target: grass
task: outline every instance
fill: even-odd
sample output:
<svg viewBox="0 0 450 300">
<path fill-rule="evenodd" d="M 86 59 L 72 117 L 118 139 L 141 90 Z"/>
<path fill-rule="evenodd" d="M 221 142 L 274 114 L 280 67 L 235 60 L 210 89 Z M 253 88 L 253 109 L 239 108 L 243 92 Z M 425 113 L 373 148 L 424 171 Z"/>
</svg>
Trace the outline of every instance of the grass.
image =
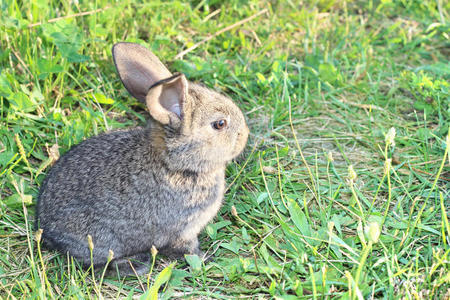
<svg viewBox="0 0 450 300">
<path fill-rule="evenodd" d="M 372 299 L 448 299 L 450 295 L 449 259 L 450 241 L 449 210 L 450 206 L 449 109 L 449 3 L 441 0 L 409 1 L 241 1 L 133 1 L 7 1 L 1 2 L 0 97 L 0 297 L 5 299 L 28 298 L 129 298 L 156 299 L 181 298 Z M 125 92 L 113 67 L 110 49 L 113 43 L 124 40 L 138 42 L 150 48 L 174 71 L 184 72 L 190 80 L 202 82 L 231 96 L 246 113 L 251 135 L 244 159 L 233 163 L 227 169 L 227 193 L 220 213 L 201 235 L 202 248 L 214 257 L 204 265 L 195 255 L 173 264 L 156 255 L 150 276 L 139 278 L 98 278 L 66 256 L 40 248 L 39 239 L 32 231 L 34 205 L 40 185 L 52 163 L 72 146 L 100 132 L 145 124 L 145 108 Z M 224 28 L 268 8 L 268 12 L 217 36 L 176 60 L 176 55 Z"/>
</svg>

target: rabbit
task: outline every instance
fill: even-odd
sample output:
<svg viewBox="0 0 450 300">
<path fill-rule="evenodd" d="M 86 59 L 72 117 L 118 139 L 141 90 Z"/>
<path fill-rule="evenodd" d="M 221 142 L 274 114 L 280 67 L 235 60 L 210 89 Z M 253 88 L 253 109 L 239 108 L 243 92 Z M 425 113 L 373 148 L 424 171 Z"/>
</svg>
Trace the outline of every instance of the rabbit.
<svg viewBox="0 0 450 300">
<path fill-rule="evenodd" d="M 113 60 L 121 81 L 132 96 L 145 103 L 151 117 L 145 127 L 109 132 L 88 139 L 73 147 L 55 163 L 44 180 L 38 196 L 36 212 L 36 229 L 42 229 L 42 239 L 45 247 L 69 254 L 85 267 L 104 268 L 107 264 L 110 249 L 115 255 L 108 268 L 125 275 L 147 273 L 152 245 L 167 257 L 181 258 L 186 254 L 204 255 L 199 246 L 198 235 L 210 220 L 215 217 L 222 203 L 224 193 L 226 164 L 243 152 L 249 133 L 243 113 L 230 98 L 203 86 L 189 82 L 182 73 L 172 74 L 152 52 L 137 43 L 119 42 L 112 47 Z M 92 258 L 88 242 L 88 234 L 93 238 Z"/>
</svg>

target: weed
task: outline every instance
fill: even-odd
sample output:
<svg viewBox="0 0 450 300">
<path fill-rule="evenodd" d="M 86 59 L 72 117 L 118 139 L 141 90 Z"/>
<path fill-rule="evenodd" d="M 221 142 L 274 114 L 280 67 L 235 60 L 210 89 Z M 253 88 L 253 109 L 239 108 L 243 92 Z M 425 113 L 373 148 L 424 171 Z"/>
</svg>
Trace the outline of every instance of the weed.
<svg viewBox="0 0 450 300">
<path fill-rule="evenodd" d="M 255 1 L 106 1 L 9 1 L 1 3 L 0 101 L 0 297 L 8 299 L 23 298 L 167 298 L 231 298 L 242 297 L 288 299 L 370 298 L 445 299 L 449 297 L 449 180 L 449 98 L 448 3 L 444 1 Z M 147 117 L 144 107 L 127 94 L 114 70 L 110 50 L 114 43 L 123 40 L 140 43 L 149 48 L 175 71 L 184 72 L 190 80 L 200 81 L 231 96 L 245 112 L 251 129 L 251 137 L 245 159 L 234 162 L 227 170 L 227 193 L 220 213 L 201 235 L 201 246 L 212 259 L 204 263 L 197 256 L 187 256 L 185 261 L 169 262 L 152 251 L 153 260 L 146 278 L 120 278 L 97 276 L 90 270 L 84 270 L 70 257 L 41 248 L 39 231 L 33 235 L 34 205 L 40 185 L 51 165 L 72 146 L 89 137 L 105 131 L 144 125 Z M 233 25 L 264 10 L 269 10 L 238 26 Z M 193 46 L 180 60 L 174 57 Z"/>
</svg>

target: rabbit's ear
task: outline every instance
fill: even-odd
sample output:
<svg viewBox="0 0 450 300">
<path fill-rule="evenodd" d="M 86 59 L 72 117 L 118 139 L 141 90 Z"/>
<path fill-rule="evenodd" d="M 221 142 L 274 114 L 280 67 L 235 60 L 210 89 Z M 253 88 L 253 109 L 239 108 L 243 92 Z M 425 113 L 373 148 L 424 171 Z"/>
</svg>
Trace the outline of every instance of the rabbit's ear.
<svg viewBox="0 0 450 300">
<path fill-rule="evenodd" d="M 154 83 L 172 75 L 169 71 L 153 53 L 144 47 L 138 44 L 122 42 L 114 45 L 112 49 L 112 53 L 115 65 L 121 80 L 130 94 L 144 103 L 148 90 Z"/>
<path fill-rule="evenodd" d="M 165 125 L 170 125 L 173 127 L 179 127 L 184 114 L 183 113 L 186 102 L 188 90 L 188 82 L 183 74 L 176 74 L 176 75 L 160 81 L 150 88 L 146 97 L 146 103 L 152 117 L 159 122 Z"/>
</svg>

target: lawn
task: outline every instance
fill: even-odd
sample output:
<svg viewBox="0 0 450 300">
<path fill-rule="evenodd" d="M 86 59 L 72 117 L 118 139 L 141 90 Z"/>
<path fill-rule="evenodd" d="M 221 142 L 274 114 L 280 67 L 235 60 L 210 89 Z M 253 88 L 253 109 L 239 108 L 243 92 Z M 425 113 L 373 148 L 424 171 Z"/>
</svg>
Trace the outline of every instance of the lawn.
<svg viewBox="0 0 450 300">
<path fill-rule="evenodd" d="M 450 191 L 449 125 L 450 107 L 450 49 L 449 2 L 441 0 L 315 1 L 196 0 L 192 1 L 57 1 L 53 0 L 27 1 L 5 0 L 0 3 L 0 298 L 124 298 L 157 299 L 181 298 L 370 299 L 450 299 L 450 293 Z M 149 116 L 144 106 L 130 96 L 122 86 L 112 62 L 111 46 L 118 41 L 137 42 L 149 48 L 173 71 L 183 72 L 189 80 L 199 82 L 230 96 L 245 113 L 251 132 L 245 154 L 227 167 L 227 190 L 221 211 L 200 236 L 201 248 L 213 258 L 204 263 L 196 256 L 173 262 L 157 254 L 148 276 L 119 278 L 94 275 L 66 256 L 41 248 L 33 229 L 35 203 L 40 185 L 54 162 L 74 145 L 101 132 L 144 125 Z"/>
</svg>

